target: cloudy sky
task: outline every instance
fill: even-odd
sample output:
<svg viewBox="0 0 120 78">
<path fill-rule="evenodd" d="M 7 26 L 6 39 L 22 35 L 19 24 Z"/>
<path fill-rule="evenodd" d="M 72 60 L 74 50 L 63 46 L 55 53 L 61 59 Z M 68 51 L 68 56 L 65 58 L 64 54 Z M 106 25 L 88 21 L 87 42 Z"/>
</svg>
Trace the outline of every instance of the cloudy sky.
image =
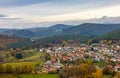
<svg viewBox="0 0 120 78">
<path fill-rule="evenodd" d="M 77 24 L 87 22 L 96 22 L 97 19 L 97 23 L 98 22 L 102 20 L 102 22 L 107 22 L 112 21 L 113 23 L 117 21 L 118 23 L 120 20 L 119 21 L 120 13 L 120 0 L 0 0 L 0 28 L 21 28 L 36 27 L 40 27 L 49 26 L 53 24 L 59 23 L 72 24 Z M 109 18 L 111 19 L 108 19 Z"/>
</svg>

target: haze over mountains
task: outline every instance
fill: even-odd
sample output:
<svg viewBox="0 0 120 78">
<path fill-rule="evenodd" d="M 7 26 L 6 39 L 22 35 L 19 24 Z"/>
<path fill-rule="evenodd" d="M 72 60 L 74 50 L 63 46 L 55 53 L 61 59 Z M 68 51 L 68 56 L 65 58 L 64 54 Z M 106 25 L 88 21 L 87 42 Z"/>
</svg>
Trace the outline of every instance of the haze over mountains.
<svg viewBox="0 0 120 78">
<path fill-rule="evenodd" d="M 97 23 L 99 24 L 95 23 L 85 23 L 80 25 L 74 26 L 72 25 L 58 24 L 48 27 L 40 28 L 35 28 L 19 29 L 0 29 L 0 33 L 5 35 L 12 36 L 27 38 L 40 38 L 54 36 L 62 35 L 75 34 L 80 34 L 94 36 L 99 36 L 115 30 L 120 29 L 120 24 L 101 24 Z"/>
</svg>

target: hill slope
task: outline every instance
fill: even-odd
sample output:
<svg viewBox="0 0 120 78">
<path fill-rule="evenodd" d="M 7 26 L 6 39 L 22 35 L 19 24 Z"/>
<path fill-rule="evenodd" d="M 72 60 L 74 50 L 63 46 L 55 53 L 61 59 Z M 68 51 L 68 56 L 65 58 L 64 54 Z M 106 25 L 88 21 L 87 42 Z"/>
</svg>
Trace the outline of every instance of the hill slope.
<svg viewBox="0 0 120 78">
<path fill-rule="evenodd" d="M 36 36 L 36 34 L 28 30 L 22 30 L 14 29 L 10 29 L 12 30 L 7 30 L 2 32 L 2 34 L 5 34 L 6 35 L 19 37 L 28 38 Z"/>
<path fill-rule="evenodd" d="M 34 28 L 30 30 L 35 33 L 37 36 L 35 37 L 42 37 L 40 38 L 46 37 L 55 36 L 56 35 L 60 35 L 63 29 L 69 28 L 73 26 L 72 25 L 58 24 L 48 27 L 44 28 Z"/>
<path fill-rule="evenodd" d="M 6 35 L 19 37 L 28 38 L 32 38 L 39 37 L 39 38 L 52 36 L 57 35 L 59 35 L 62 31 L 63 29 L 73 27 L 71 25 L 57 24 L 55 25 L 54 25 L 50 27 L 41 28 L 37 27 L 38 28 L 32 28 L 20 29 L 16 29 L 2 30 L 1 28 L 0 33 L 1 33 Z"/>
<path fill-rule="evenodd" d="M 0 34 L 0 47 L 5 47 L 5 45 L 12 43 L 19 42 L 27 40 L 28 39 L 15 37 L 3 35 Z"/>
<path fill-rule="evenodd" d="M 88 23 L 84 23 L 84 24 L 73 27 L 69 28 L 63 30 L 62 34 L 84 34 L 93 35 L 97 35 L 97 36 L 105 34 L 112 31 L 120 28 L 120 24 L 100 24 Z"/>
<path fill-rule="evenodd" d="M 113 31 L 103 35 L 96 38 L 94 39 L 99 40 L 105 39 L 114 40 L 120 40 L 120 29 Z"/>
<path fill-rule="evenodd" d="M 73 34 L 68 34 L 70 35 L 65 35 L 55 36 L 43 38 L 38 39 L 34 40 L 37 42 L 35 43 L 40 42 L 40 44 L 53 43 L 54 44 L 58 43 L 62 43 L 62 41 L 67 40 L 65 41 L 70 41 L 79 42 L 77 43 L 81 42 L 85 42 L 91 38 L 89 37 L 91 36 L 87 35 Z"/>
<path fill-rule="evenodd" d="M 72 25 L 59 24 L 54 25 L 47 28 L 50 30 L 53 30 L 64 29 L 72 27 Z"/>
</svg>

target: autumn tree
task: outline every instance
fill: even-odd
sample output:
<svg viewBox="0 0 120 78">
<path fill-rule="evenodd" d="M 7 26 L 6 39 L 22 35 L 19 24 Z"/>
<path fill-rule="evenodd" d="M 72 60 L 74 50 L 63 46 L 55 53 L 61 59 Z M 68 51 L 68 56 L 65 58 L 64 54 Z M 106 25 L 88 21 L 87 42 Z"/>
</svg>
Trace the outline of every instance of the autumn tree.
<svg viewBox="0 0 120 78">
<path fill-rule="evenodd" d="M 78 65 L 75 65 L 71 67 L 67 66 L 66 66 L 61 70 L 59 74 L 60 78 L 102 78 L 102 70 L 98 69 L 92 64 L 82 64 Z"/>
<path fill-rule="evenodd" d="M 102 78 L 103 74 L 102 70 L 98 68 L 97 69 L 95 73 L 92 73 L 92 77 L 95 78 Z"/>
<path fill-rule="evenodd" d="M 117 72 L 114 78 L 120 78 L 120 72 Z"/>
<path fill-rule="evenodd" d="M 91 39 L 89 40 L 88 41 L 88 45 L 92 44 L 93 42 L 93 40 Z"/>
<path fill-rule="evenodd" d="M 64 40 L 62 43 L 62 45 L 63 47 L 67 45 L 67 41 Z"/>
</svg>

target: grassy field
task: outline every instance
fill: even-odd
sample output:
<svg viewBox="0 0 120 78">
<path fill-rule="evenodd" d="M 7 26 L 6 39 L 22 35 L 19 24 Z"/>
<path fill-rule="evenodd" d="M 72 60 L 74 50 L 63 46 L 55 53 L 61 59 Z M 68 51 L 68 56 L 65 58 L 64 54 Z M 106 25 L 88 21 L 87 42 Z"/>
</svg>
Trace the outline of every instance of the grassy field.
<svg viewBox="0 0 120 78">
<path fill-rule="evenodd" d="M 112 78 L 112 76 L 110 75 L 103 75 L 103 78 Z"/>
<path fill-rule="evenodd" d="M 44 59 L 40 58 L 43 56 L 43 53 L 36 53 L 36 54 L 30 57 L 24 58 L 19 61 L 42 61 Z"/>
<path fill-rule="evenodd" d="M 0 74 L 0 78 L 59 78 L 58 74 L 47 74 L 43 73 L 41 74 L 26 74 L 18 75 L 6 74 Z"/>
<path fill-rule="evenodd" d="M 36 52 L 32 54 L 31 53 L 29 57 L 26 57 L 22 59 L 18 60 L 18 59 L 12 62 L 2 64 L 2 71 L 3 73 L 7 73 L 9 70 L 9 74 L 10 72 L 13 73 L 14 71 L 14 74 L 17 70 L 18 73 L 27 72 L 32 72 L 38 70 L 36 71 L 40 71 L 41 67 L 44 63 L 45 59 L 44 57 L 44 53 Z M 29 53 L 27 49 L 27 55 Z M 31 52 L 34 52 L 34 50 L 31 50 Z M 39 70 L 38 68 L 39 66 Z M 32 55 L 34 56 L 31 56 Z"/>
<path fill-rule="evenodd" d="M 40 74 L 24 74 L 20 75 L 6 74 L 0 74 L 0 78 L 59 78 L 59 75 L 57 74 L 49 74 L 44 73 Z M 111 78 L 111 76 L 109 75 L 105 75 L 101 78 Z"/>
<path fill-rule="evenodd" d="M 20 76 L 23 78 L 59 78 L 58 74 L 48 74 L 42 73 L 44 74 L 26 74 Z"/>
<path fill-rule="evenodd" d="M 102 67 L 106 65 L 106 63 L 104 62 L 98 62 L 94 63 L 94 64 L 100 67 Z"/>
</svg>

